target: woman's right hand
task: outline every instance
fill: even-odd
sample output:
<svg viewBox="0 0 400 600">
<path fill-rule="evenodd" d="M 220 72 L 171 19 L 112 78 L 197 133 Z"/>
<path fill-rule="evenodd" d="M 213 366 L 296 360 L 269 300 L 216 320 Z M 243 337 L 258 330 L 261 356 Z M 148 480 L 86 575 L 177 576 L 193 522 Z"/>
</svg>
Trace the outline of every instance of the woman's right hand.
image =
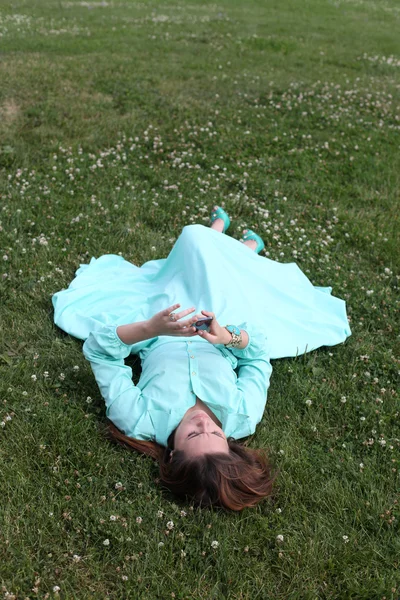
<svg viewBox="0 0 400 600">
<path fill-rule="evenodd" d="M 184 317 L 195 311 L 194 307 L 177 312 L 172 312 L 181 306 L 180 304 L 176 304 L 157 313 L 146 322 L 147 327 L 150 333 L 150 337 L 156 337 L 164 335 L 169 336 L 193 337 L 198 333 L 194 327 L 192 327 L 193 323 L 197 321 L 201 316 L 197 314 L 186 320 L 180 320 Z M 170 314 L 174 313 L 175 320 L 170 320 Z"/>
<path fill-rule="evenodd" d="M 220 326 L 213 312 L 201 310 L 203 315 L 209 317 L 213 317 L 210 327 L 210 332 L 199 330 L 198 335 L 213 344 L 227 344 L 231 341 L 232 337 L 225 327 Z"/>
</svg>

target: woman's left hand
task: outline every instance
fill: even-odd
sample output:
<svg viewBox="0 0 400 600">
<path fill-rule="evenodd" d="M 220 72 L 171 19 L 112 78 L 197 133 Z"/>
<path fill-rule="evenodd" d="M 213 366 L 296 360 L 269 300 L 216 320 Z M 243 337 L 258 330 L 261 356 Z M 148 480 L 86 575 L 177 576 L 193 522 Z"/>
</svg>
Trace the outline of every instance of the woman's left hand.
<svg viewBox="0 0 400 600">
<path fill-rule="evenodd" d="M 189 319 L 181 321 L 182 318 L 195 311 L 194 307 L 183 310 L 179 312 L 173 313 L 175 320 L 170 320 L 170 314 L 175 310 L 180 307 L 180 304 L 176 304 L 157 313 L 146 322 L 153 338 L 161 335 L 174 336 L 191 337 L 199 334 L 197 330 L 191 325 L 204 315 L 194 315 Z"/>
<path fill-rule="evenodd" d="M 202 317 L 212 317 L 213 319 L 209 328 L 209 332 L 205 331 L 199 331 L 198 334 L 212 344 L 227 344 L 232 340 L 232 336 L 225 327 L 222 327 L 218 322 L 214 313 L 209 311 L 202 310 Z"/>
</svg>

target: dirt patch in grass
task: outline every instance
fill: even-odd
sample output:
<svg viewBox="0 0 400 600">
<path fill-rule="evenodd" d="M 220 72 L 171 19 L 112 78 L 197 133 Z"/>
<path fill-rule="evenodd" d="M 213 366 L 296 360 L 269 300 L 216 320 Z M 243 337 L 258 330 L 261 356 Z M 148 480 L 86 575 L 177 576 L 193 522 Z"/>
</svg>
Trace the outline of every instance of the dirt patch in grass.
<svg viewBox="0 0 400 600">
<path fill-rule="evenodd" d="M 0 120 L 1 124 L 7 126 L 13 124 L 17 119 L 20 113 L 20 108 L 16 102 L 13 98 L 9 98 L 4 101 L 0 106 Z"/>
</svg>

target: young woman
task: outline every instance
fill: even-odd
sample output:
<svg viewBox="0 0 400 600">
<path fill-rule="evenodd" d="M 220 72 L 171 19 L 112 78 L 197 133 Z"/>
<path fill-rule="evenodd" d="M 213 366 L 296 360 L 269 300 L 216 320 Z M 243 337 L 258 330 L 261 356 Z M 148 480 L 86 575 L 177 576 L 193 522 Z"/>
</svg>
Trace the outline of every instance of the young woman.
<svg viewBox="0 0 400 600">
<path fill-rule="evenodd" d="M 253 434 L 263 415 L 272 370 L 270 359 L 295 356 L 323 346 L 341 343 L 351 334 L 343 300 L 330 296 L 331 288 L 314 287 L 296 264 L 275 262 L 258 254 L 264 246 L 262 239 L 251 230 L 245 230 L 241 242 L 224 235 L 231 222 L 223 208 L 215 206 L 211 214 L 211 228 L 196 224 L 184 227 L 168 257 L 147 262 L 139 268 L 117 255 L 104 255 L 79 268 L 69 287 L 53 295 L 54 322 L 66 332 L 85 341 L 82 351 L 90 363 L 106 405 L 110 438 L 159 460 L 161 483 L 180 497 L 188 497 L 201 505 L 218 504 L 234 511 L 253 505 L 270 494 L 274 477 L 264 452 L 245 447 L 235 441 Z M 141 357 L 142 372 L 137 386 L 132 382 L 132 369 L 123 362 L 132 353 Z M 197 330 L 193 325 L 203 317 L 213 317 L 208 331 Z"/>
</svg>

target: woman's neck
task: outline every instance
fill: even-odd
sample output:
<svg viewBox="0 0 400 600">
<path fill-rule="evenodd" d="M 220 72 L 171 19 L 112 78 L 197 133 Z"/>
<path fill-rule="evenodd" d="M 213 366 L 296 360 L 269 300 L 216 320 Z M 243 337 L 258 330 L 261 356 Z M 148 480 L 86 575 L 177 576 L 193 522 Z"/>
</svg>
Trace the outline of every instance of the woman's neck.
<svg viewBox="0 0 400 600">
<path fill-rule="evenodd" d="M 196 396 L 196 404 L 187 411 L 187 413 L 193 412 L 194 410 L 198 410 L 200 409 L 207 413 L 214 422 L 220 427 L 223 425 L 221 423 L 216 416 L 208 406 L 200 399 Z"/>
</svg>

